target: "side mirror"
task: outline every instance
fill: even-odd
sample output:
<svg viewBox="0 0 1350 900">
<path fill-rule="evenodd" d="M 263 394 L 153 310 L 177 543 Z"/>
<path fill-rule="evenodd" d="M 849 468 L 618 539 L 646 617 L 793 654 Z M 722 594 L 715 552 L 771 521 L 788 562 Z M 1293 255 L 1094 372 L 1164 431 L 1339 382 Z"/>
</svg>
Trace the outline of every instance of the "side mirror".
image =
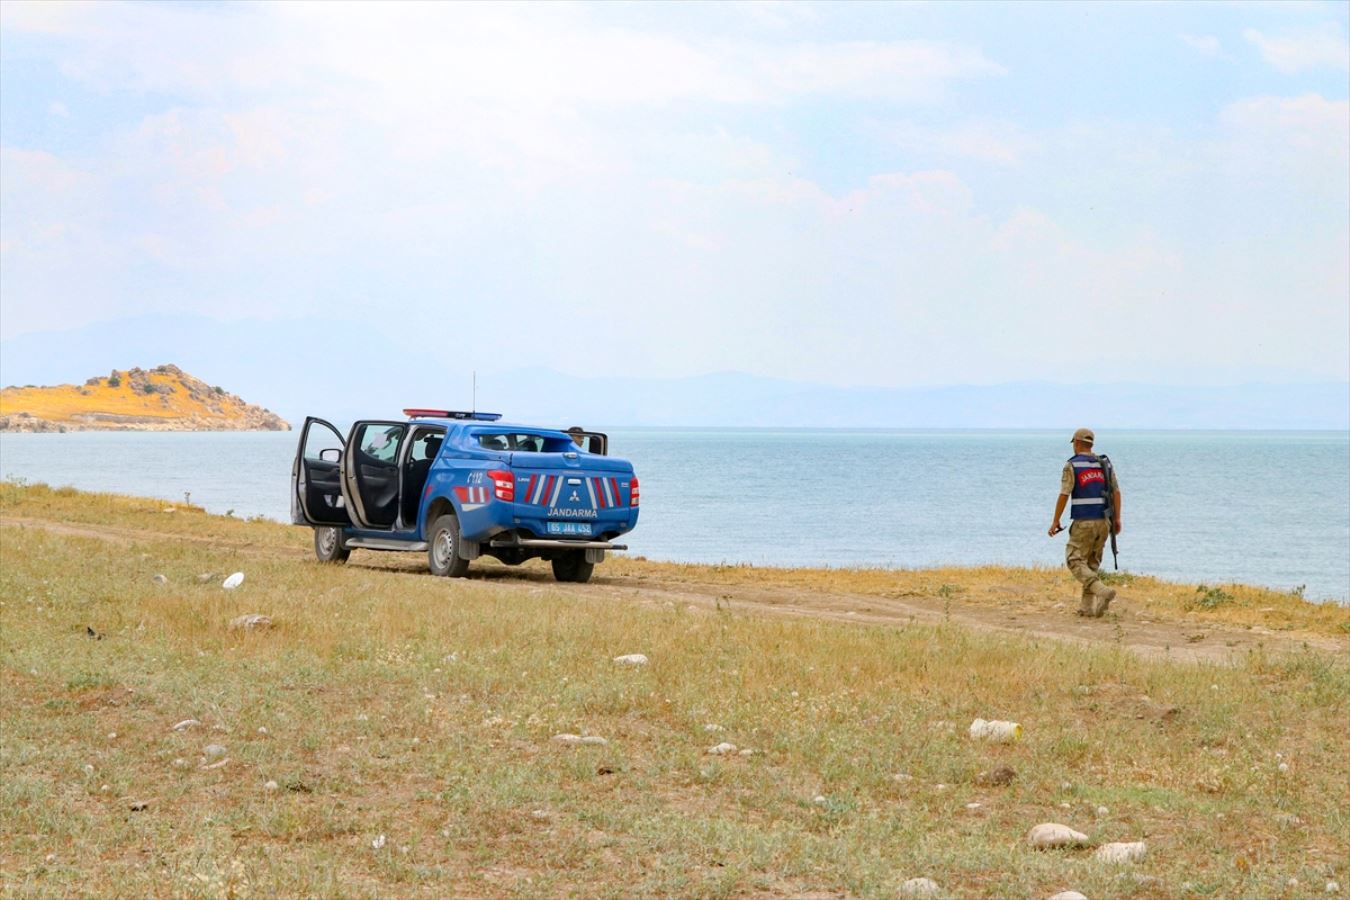
<svg viewBox="0 0 1350 900">
<path fill-rule="evenodd" d="M 324 461 L 335 462 L 339 462 L 341 458 L 341 450 L 337 448 L 326 448 L 320 451 L 319 458 Z"/>
</svg>

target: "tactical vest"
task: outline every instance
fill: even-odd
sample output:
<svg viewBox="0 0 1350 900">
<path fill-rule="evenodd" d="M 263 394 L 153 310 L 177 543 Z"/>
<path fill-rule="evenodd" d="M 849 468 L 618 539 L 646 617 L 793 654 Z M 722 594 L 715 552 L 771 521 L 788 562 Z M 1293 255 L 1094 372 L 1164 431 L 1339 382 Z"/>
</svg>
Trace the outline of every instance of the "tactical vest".
<svg viewBox="0 0 1350 900">
<path fill-rule="evenodd" d="M 1071 497 L 1070 516 L 1072 520 L 1087 519 L 1103 519 L 1106 515 L 1105 499 L 1106 487 L 1106 474 L 1098 456 L 1087 454 L 1076 454 L 1068 460 L 1074 475 L 1074 481 Z"/>
</svg>

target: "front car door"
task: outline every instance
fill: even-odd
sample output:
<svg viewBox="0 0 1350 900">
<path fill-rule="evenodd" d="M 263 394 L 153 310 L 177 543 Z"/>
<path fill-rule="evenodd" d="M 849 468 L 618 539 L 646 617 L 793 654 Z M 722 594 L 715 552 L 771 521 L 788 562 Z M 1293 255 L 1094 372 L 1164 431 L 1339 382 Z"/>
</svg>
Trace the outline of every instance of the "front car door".
<svg viewBox="0 0 1350 900">
<path fill-rule="evenodd" d="M 293 465 L 291 502 L 292 520 L 295 524 L 348 526 L 352 524 L 341 490 L 341 458 L 344 439 L 334 426 L 325 420 L 308 417 L 301 429 L 297 454 Z"/>
<path fill-rule="evenodd" d="M 357 524 L 367 528 L 386 530 L 392 529 L 398 520 L 400 488 L 400 463 L 402 446 L 407 434 L 407 422 L 373 421 L 360 421 L 353 426 L 346 444 L 342 466 L 343 491 L 351 501 L 353 517 Z"/>
</svg>

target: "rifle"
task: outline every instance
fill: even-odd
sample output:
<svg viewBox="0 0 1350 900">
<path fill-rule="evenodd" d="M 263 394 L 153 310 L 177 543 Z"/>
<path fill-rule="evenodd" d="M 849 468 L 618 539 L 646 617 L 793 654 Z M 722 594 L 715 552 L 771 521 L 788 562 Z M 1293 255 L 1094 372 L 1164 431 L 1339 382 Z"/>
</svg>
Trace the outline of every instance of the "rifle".
<svg viewBox="0 0 1350 900">
<path fill-rule="evenodd" d="M 1113 557 L 1113 568 L 1118 570 L 1118 561 L 1117 540 L 1114 520 L 1115 516 L 1114 509 L 1115 503 L 1113 487 L 1113 470 L 1111 462 L 1105 454 L 1099 454 L 1098 458 L 1102 465 L 1105 484 L 1103 496 L 1104 497 L 1106 518 L 1110 540 L 1110 545 Z"/>
</svg>

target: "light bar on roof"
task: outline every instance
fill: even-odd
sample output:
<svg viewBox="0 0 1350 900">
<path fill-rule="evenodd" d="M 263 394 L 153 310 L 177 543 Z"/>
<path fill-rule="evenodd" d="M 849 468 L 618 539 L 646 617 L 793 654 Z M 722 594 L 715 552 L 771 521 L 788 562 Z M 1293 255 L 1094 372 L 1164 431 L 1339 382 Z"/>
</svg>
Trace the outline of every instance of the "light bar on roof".
<svg viewBox="0 0 1350 900">
<path fill-rule="evenodd" d="M 424 417 L 482 421 L 496 421 L 502 418 L 501 414 L 484 412 L 421 408 L 404 408 L 403 413 L 410 418 Z"/>
</svg>

